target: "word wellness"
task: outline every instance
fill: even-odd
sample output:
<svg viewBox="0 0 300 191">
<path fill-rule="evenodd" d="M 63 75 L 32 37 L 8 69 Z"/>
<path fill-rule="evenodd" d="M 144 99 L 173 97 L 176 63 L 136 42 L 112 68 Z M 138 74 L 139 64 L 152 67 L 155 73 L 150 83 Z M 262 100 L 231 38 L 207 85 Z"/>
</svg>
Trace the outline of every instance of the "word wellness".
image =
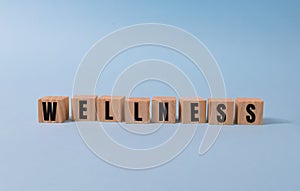
<svg viewBox="0 0 300 191">
<path fill-rule="evenodd" d="M 208 98 L 208 109 L 206 115 L 206 100 L 202 98 L 197 97 L 195 98 L 179 98 L 179 121 L 182 123 L 206 123 L 218 125 L 233 125 L 234 123 L 248 125 L 261 125 L 263 120 L 263 109 L 264 101 L 258 98 L 236 98 L 235 103 L 233 99 L 229 98 Z M 85 96 L 81 95 L 72 97 L 72 120 L 77 121 L 90 121 L 111 122 L 142 123 L 150 123 L 150 98 L 126 98 L 123 96 L 103 96 L 99 97 L 92 95 Z M 38 100 L 38 118 L 39 122 L 54 122 L 61 123 L 69 119 L 69 96 L 46 96 Z M 156 96 L 152 98 L 152 117 L 151 122 L 166 123 L 176 123 L 176 97 Z"/>
</svg>

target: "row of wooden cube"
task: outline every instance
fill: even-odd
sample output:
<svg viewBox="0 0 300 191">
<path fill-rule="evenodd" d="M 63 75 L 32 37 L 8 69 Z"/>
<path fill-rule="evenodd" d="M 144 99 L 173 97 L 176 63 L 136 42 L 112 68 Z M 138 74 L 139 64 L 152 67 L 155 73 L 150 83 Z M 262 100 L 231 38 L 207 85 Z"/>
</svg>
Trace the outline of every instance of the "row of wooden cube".
<svg viewBox="0 0 300 191">
<path fill-rule="evenodd" d="M 126 98 L 123 96 L 103 96 L 99 97 L 95 96 L 74 96 L 72 99 L 72 120 L 79 121 L 95 121 L 97 120 L 103 122 L 121 122 L 125 120 L 126 123 L 150 123 L 150 98 Z M 235 123 L 239 124 L 258 125 L 262 124 L 263 118 L 263 108 L 264 102 L 258 98 L 237 98 L 234 104 L 234 100 L 229 98 L 209 98 L 208 103 L 207 116 L 209 124 L 218 124 L 231 125 Z M 38 100 L 38 112 L 39 122 L 63 122 L 69 118 L 69 98 L 66 96 L 47 96 Z M 206 123 L 206 100 L 202 98 L 179 98 L 179 121 L 182 123 Z M 176 97 L 165 97 L 157 96 L 152 98 L 152 122 L 172 123 L 176 123 Z"/>
</svg>

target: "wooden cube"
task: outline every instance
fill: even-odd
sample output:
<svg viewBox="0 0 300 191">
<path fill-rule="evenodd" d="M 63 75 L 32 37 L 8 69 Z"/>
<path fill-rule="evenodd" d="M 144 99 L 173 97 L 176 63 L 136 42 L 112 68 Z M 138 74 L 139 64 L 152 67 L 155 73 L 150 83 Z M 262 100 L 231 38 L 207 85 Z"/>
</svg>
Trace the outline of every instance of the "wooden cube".
<svg viewBox="0 0 300 191">
<path fill-rule="evenodd" d="M 125 122 L 128 123 L 150 123 L 150 98 L 127 98 L 125 102 Z"/>
<path fill-rule="evenodd" d="M 72 120 L 77 121 L 95 121 L 96 119 L 96 102 L 97 96 L 93 95 L 77 95 L 72 98 Z"/>
<path fill-rule="evenodd" d="M 237 124 L 254 125 L 262 125 L 263 121 L 263 108 L 264 104 L 263 100 L 262 100 L 258 98 L 236 98 L 236 118 Z"/>
<path fill-rule="evenodd" d="M 176 97 L 158 96 L 156 96 L 152 98 L 152 122 L 167 123 L 175 123 L 176 121 Z"/>
<path fill-rule="evenodd" d="M 222 125 L 233 125 L 234 121 L 234 103 L 233 99 L 227 98 L 212 98 L 208 99 L 208 122 L 209 124 Z"/>
<path fill-rule="evenodd" d="M 179 98 L 179 120 L 182 121 L 180 122 L 185 124 L 188 123 L 206 123 L 206 100 L 202 98 Z"/>
<path fill-rule="evenodd" d="M 46 96 L 44 97 L 39 99 L 38 102 L 38 121 L 41 123 L 48 122 L 57 123 L 61 123 L 69 119 L 69 97 L 67 96 Z"/>
<path fill-rule="evenodd" d="M 104 122 L 120 122 L 124 121 L 124 105 L 125 97 L 123 96 L 102 96 L 97 98 L 97 116 L 99 121 Z"/>
</svg>

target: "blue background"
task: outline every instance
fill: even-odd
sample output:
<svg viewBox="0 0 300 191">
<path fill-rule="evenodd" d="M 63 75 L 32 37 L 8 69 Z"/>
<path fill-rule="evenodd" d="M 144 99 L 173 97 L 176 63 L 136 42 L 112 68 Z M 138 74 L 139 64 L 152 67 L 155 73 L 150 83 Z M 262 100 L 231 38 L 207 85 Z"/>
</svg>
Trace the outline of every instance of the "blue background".
<svg viewBox="0 0 300 191">
<path fill-rule="evenodd" d="M 299 174 L 300 170 L 299 155 L 300 134 L 299 125 L 299 87 L 298 83 L 300 39 L 300 1 L 126 1 L 95 2 L 77 1 L 0 1 L 0 79 L 1 89 L 0 162 L 0 190 L 300 190 Z M 224 128 L 212 149 L 201 157 L 197 153 L 205 128 L 199 128 L 192 142 L 182 154 L 170 162 L 160 167 L 147 170 L 126 170 L 109 165 L 94 155 L 86 146 L 79 135 L 75 123 L 53 124 L 37 124 L 37 99 L 46 95 L 72 95 L 73 81 L 80 61 L 91 46 L 98 40 L 113 31 L 126 26 L 145 22 L 170 24 L 184 29 L 195 35 L 208 47 L 220 66 L 226 85 L 228 97 L 260 97 L 265 100 L 264 126 L 232 126 Z M 209 97 L 207 85 L 201 74 L 194 72 L 193 68 L 180 61 L 174 53 L 159 48 L 147 47 L 145 49 L 135 50 L 114 61 L 125 64 L 112 64 L 99 80 L 97 95 L 110 94 L 110 83 L 122 68 L 138 60 L 148 58 L 159 58 L 169 60 L 186 72 L 193 82 L 198 83 L 197 90 L 205 98 Z M 172 94 L 171 90 L 158 82 L 140 85 L 133 94 L 138 95 L 151 95 Z M 128 143 L 137 145 L 143 141 L 143 137 L 136 142 Z M 117 132 L 113 132 L 116 137 L 123 138 Z M 151 85 L 158 88 L 149 90 Z"/>
</svg>

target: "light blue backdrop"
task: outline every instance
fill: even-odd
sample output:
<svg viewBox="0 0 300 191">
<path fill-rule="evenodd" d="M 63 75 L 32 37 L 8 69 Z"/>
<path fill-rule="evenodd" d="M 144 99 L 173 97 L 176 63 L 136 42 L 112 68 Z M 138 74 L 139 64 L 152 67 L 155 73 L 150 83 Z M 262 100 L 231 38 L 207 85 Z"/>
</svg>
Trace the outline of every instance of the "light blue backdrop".
<svg viewBox="0 0 300 191">
<path fill-rule="evenodd" d="M 299 87 L 298 83 L 300 39 L 300 1 L 142 1 L 117 1 L 103 2 L 69 1 L 0 1 L 0 77 L 1 83 L 0 168 L 0 190 L 162 190 L 300 190 L 299 176 L 300 170 L 299 155 L 300 136 L 299 123 Z M 46 95 L 72 95 L 73 80 L 79 63 L 87 51 L 97 40 L 121 27 L 145 22 L 170 24 L 184 29 L 195 35 L 208 47 L 220 66 L 225 80 L 228 97 L 262 97 L 265 101 L 265 125 L 252 127 L 231 126 L 223 129 L 216 143 L 206 155 L 198 156 L 197 151 L 205 129 L 199 128 L 193 141 L 181 155 L 169 163 L 160 167 L 144 171 L 126 170 L 109 165 L 95 156 L 86 146 L 81 139 L 74 123 L 57 124 L 51 125 L 37 123 L 37 99 Z M 165 59 L 177 65 L 197 84 L 197 91 L 205 98 L 209 97 L 208 87 L 202 75 L 194 71 L 193 67 L 175 53 L 165 49 L 152 47 L 130 50 L 114 60 L 100 79 L 97 88 L 97 95 L 109 94 L 112 82 L 121 70 L 136 61 L 148 58 Z M 132 95 L 170 95 L 175 92 L 158 82 L 149 82 L 138 86 Z M 145 144 L 156 144 L 157 137 L 152 141 L 145 137 L 123 140 L 122 132 L 111 130 L 112 136 L 136 147 Z"/>
</svg>

